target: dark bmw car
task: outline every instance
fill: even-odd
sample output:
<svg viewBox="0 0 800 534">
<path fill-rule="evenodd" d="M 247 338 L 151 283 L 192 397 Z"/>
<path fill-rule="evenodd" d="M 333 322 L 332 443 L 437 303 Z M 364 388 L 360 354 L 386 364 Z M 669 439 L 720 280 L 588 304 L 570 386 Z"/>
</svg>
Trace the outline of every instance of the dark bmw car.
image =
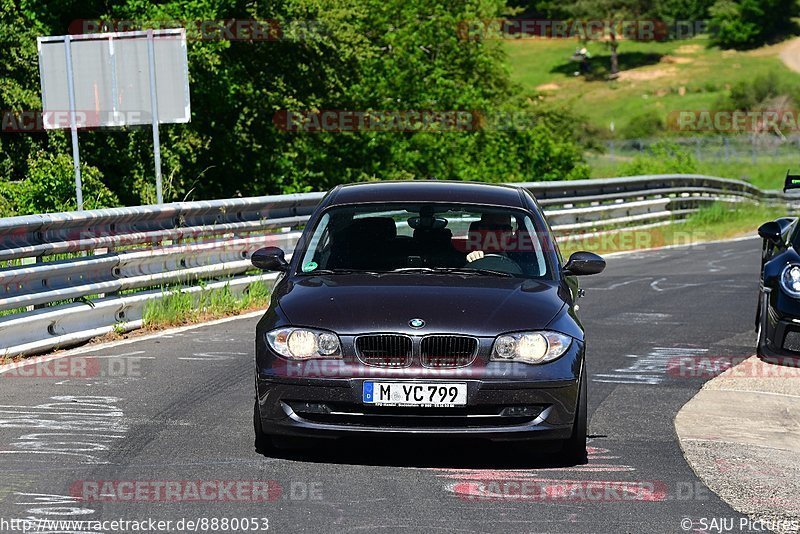
<svg viewBox="0 0 800 534">
<path fill-rule="evenodd" d="M 567 460 L 578 464 L 586 459 L 587 383 L 584 331 L 576 314 L 579 289 L 575 276 L 600 273 L 606 263 L 596 254 L 580 252 L 564 263 L 538 204 L 528 191 L 516 187 L 458 182 L 425 181 L 357 184 L 337 187 L 326 196 L 311 217 L 290 260 L 277 247 L 262 249 L 253 254 L 252 263 L 261 269 L 280 271 L 269 309 L 258 324 L 256 336 L 256 398 L 254 420 L 257 449 L 262 450 L 308 438 L 400 433 L 482 437 L 494 440 L 557 440 Z"/>
</svg>

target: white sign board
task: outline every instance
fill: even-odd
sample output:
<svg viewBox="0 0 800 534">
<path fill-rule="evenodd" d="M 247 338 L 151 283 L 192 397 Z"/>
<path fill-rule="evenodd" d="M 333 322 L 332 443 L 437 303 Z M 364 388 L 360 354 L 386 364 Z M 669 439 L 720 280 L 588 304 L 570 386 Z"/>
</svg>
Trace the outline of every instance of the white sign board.
<svg viewBox="0 0 800 534">
<path fill-rule="evenodd" d="M 150 57 L 152 57 L 158 123 L 185 123 L 190 121 L 190 102 L 186 37 L 184 29 L 152 30 L 152 56 L 147 31 L 46 37 L 38 37 L 39 61 L 45 129 L 70 128 L 69 111 L 74 109 L 77 128 L 152 124 L 154 107 L 152 102 Z M 74 108 L 70 106 L 69 83 L 66 46 L 70 46 L 72 76 L 74 91 Z"/>
<path fill-rule="evenodd" d="M 153 133 L 157 203 L 163 203 L 160 149 L 158 124 L 190 122 L 190 106 L 187 51 L 185 29 L 178 29 L 41 37 L 37 38 L 43 107 L 43 124 L 46 129 L 71 128 L 77 207 L 83 209 L 82 186 L 77 132 L 79 128 L 151 125 Z"/>
</svg>

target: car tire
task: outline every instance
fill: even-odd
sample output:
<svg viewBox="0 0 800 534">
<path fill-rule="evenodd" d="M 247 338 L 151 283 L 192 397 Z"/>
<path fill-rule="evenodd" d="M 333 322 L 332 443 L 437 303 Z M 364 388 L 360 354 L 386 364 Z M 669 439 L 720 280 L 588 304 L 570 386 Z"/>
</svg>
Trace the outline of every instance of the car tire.
<svg viewBox="0 0 800 534">
<path fill-rule="evenodd" d="M 562 450 L 562 457 L 564 461 L 572 465 L 582 465 L 588 462 L 587 450 L 586 443 L 587 439 L 588 415 L 587 392 L 587 383 L 586 370 L 585 367 L 581 375 L 577 409 L 571 437 L 563 443 Z"/>
<path fill-rule="evenodd" d="M 272 440 L 269 434 L 264 433 L 261 423 L 260 411 L 257 399 L 254 403 L 254 409 L 253 422 L 255 439 L 254 444 L 256 451 L 263 454 L 269 452 L 272 448 Z"/>
<path fill-rule="evenodd" d="M 765 323 L 766 317 L 766 302 L 763 296 L 759 300 L 759 308 L 756 332 L 756 353 L 759 358 L 764 359 L 765 355 L 764 349 L 766 346 L 766 327 Z"/>
</svg>

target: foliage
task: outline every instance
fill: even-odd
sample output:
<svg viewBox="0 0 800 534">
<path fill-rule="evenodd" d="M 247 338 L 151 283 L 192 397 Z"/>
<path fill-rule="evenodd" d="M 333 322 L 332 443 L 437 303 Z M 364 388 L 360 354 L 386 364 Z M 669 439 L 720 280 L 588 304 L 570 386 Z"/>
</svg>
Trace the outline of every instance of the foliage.
<svg viewBox="0 0 800 534">
<path fill-rule="evenodd" d="M 706 20 L 709 13 L 709 9 L 713 4 L 715 0 L 666 0 L 668 1 L 658 2 L 654 7 L 654 14 L 656 19 L 667 21 L 685 21 L 690 22 Z"/>
<path fill-rule="evenodd" d="M 796 0 L 717 0 L 709 10 L 711 17 L 709 26 L 714 44 L 723 48 L 745 49 L 776 41 L 798 32 L 797 23 L 792 19 L 800 15 L 800 6 Z"/>
<path fill-rule="evenodd" d="M 630 176 L 654 174 L 685 173 L 689 174 L 697 172 L 697 161 L 691 153 L 679 145 L 664 140 L 651 145 L 645 153 L 636 157 L 631 161 L 622 166 L 621 170 L 623 176 Z"/>
<path fill-rule="evenodd" d="M 13 191 L 13 201 L 16 207 L 15 211 L 20 215 L 29 214 L 76 210 L 74 173 L 72 157 L 64 154 L 54 155 L 41 152 L 32 156 L 28 163 L 28 177 L 21 183 L 5 185 Z M 102 175 L 98 169 L 83 163 L 81 167 L 84 209 L 93 209 L 119 205 L 119 199 L 102 183 Z"/>
<path fill-rule="evenodd" d="M 648 0 L 572 0 L 566 4 L 570 12 L 579 19 L 590 20 L 611 21 L 608 36 L 602 36 L 610 51 L 610 78 L 615 78 L 619 72 L 618 57 L 618 49 L 620 44 L 618 32 L 623 28 L 618 28 L 614 21 L 629 21 L 640 20 L 652 13 L 652 3 Z"/>
<path fill-rule="evenodd" d="M 13 184 L 10 184 L 6 182 L 0 182 L 0 216 L 11 216 L 16 215 L 15 207 L 12 199 L 13 199 L 15 193 Z"/>
<path fill-rule="evenodd" d="M 797 92 L 796 88 L 780 79 L 775 71 L 770 71 L 764 74 L 760 74 L 748 80 L 742 80 L 731 87 L 729 93 L 718 102 L 717 107 L 721 109 L 733 109 L 747 111 L 755 110 L 773 101 L 778 97 L 784 97 L 792 100 Z"/>
<path fill-rule="evenodd" d="M 648 110 L 637 115 L 631 118 L 627 124 L 621 129 L 620 134 L 625 138 L 631 139 L 652 137 L 661 134 L 665 128 L 665 122 L 661 114 L 652 110 Z"/>
<path fill-rule="evenodd" d="M 525 19 L 566 20 L 570 17 L 570 12 L 565 8 L 565 4 L 556 0 L 509 0 L 507 3 L 510 9 L 519 12 L 514 15 L 514 18 Z"/>
<path fill-rule="evenodd" d="M 257 3 L 240 0 L 170 0 L 158 3 L 140 0 L 109 3 L 92 0 L 78 4 L 71 0 L 0 0 L 0 24 L 7 39 L 0 53 L 0 83 L 14 83 L 6 91 L 0 85 L 0 109 L 37 109 L 40 105 L 35 35 L 64 35 L 73 20 L 184 21 L 191 31 L 202 20 L 278 20 L 284 36 L 277 40 L 257 41 L 212 39 L 190 39 L 188 50 L 193 117 L 189 124 L 161 126 L 162 167 L 167 201 L 324 190 L 340 183 L 375 179 L 426 178 L 501 181 L 566 178 L 587 175 L 574 127 L 561 127 L 573 122 L 567 109 L 543 106 L 511 82 L 504 50 L 499 42 L 459 38 L 458 28 L 464 20 L 497 18 L 506 8 L 502 0 L 467 0 L 451 3 L 428 0 L 284 0 Z M 380 132 L 320 133 L 283 131 L 274 121 L 277 113 L 284 111 L 339 110 L 415 110 L 470 111 L 493 117 L 500 113 L 521 113 L 536 117 L 530 127 L 459 132 Z M 150 127 L 80 132 L 81 157 L 88 167 L 96 168 L 122 204 L 151 203 L 155 198 Z M 69 154 L 69 141 L 62 131 L 48 134 L 4 134 L 0 142 L 0 180 L 19 182 L 28 178 L 33 154 Z"/>
</svg>

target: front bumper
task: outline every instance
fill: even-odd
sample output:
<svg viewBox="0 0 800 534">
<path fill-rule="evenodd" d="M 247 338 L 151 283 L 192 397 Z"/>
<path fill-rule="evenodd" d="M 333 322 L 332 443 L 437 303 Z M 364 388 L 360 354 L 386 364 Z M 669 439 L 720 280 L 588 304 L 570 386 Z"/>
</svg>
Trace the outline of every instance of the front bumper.
<svg viewBox="0 0 800 534">
<path fill-rule="evenodd" d="M 575 342 L 565 355 L 552 363 L 539 366 L 493 362 L 483 366 L 477 372 L 469 368 L 458 370 L 420 370 L 416 377 L 414 369 L 403 370 L 403 376 L 376 376 L 376 368 L 363 368 L 364 375 L 352 374 L 355 369 L 346 367 L 350 376 L 343 378 L 303 374 L 281 376 L 268 372 L 257 373 L 256 387 L 262 427 L 265 434 L 316 437 L 338 437 L 393 433 L 465 436 L 498 440 L 565 440 L 571 435 L 577 407 L 580 378 L 583 368 L 583 344 Z M 467 406 L 448 408 L 402 407 L 382 407 L 364 404 L 362 400 L 363 383 L 368 380 L 381 380 L 433 383 L 461 382 L 467 385 Z M 491 372 L 496 366 L 502 370 L 499 377 Z"/>
<path fill-rule="evenodd" d="M 788 317 L 789 316 L 780 317 L 774 308 L 770 306 L 767 309 L 767 319 L 765 323 L 765 342 L 758 345 L 758 356 L 768 361 L 775 361 L 787 359 L 800 361 L 800 319 Z"/>
</svg>

